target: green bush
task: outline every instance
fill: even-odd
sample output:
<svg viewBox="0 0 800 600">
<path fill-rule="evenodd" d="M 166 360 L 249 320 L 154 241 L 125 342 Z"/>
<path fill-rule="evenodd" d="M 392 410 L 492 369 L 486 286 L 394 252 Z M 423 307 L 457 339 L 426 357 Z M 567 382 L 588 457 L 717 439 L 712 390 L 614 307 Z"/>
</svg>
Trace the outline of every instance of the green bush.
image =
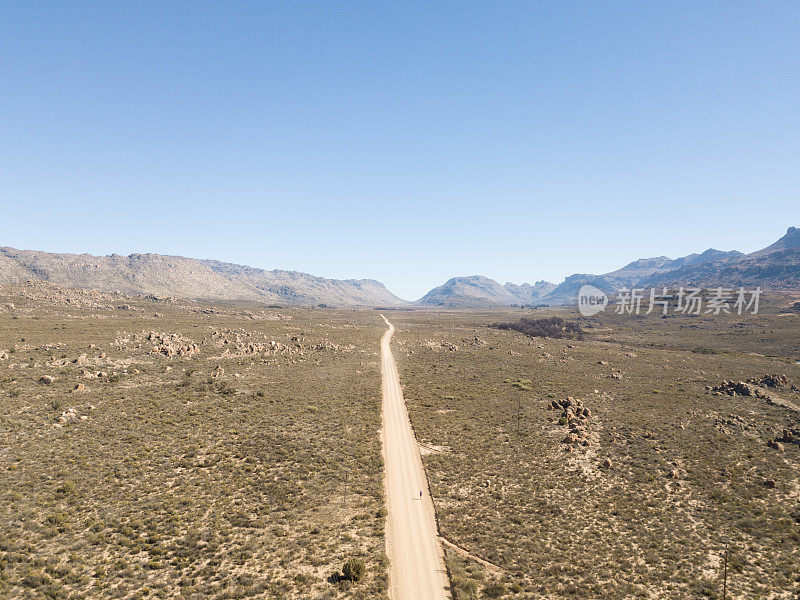
<svg viewBox="0 0 800 600">
<path fill-rule="evenodd" d="M 497 582 L 493 582 L 486 585 L 483 590 L 483 595 L 487 598 L 500 598 L 506 594 L 506 589 L 501 583 Z"/>
<path fill-rule="evenodd" d="M 47 582 L 47 576 L 41 571 L 33 569 L 30 569 L 23 578 L 23 584 L 28 587 L 37 588 L 43 585 Z"/>
<path fill-rule="evenodd" d="M 363 559 L 351 558 L 345 562 L 342 570 L 343 578 L 353 582 L 358 582 L 366 575 L 366 566 Z"/>
</svg>

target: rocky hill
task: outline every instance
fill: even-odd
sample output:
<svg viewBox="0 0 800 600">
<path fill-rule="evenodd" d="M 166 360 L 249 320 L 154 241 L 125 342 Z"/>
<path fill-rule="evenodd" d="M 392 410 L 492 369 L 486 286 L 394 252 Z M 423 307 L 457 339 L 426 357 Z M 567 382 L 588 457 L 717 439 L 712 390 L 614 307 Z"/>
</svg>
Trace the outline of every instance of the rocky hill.
<svg viewBox="0 0 800 600">
<path fill-rule="evenodd" d="M 558 286 L 542 281 L 532 285 L 501 284 L 484 276 L 457 277 L 432 290 L 415 303 L 422 306 L 473 307 L 511 306 L 529 304 L 568 305 L 576 302 L 579 289 L 587 283 L 611 293 L 621 288 L 668 286 L 729 287 L 746 286 L 777 290 L 800 290 L 800 229 L 790 227 L 785 235 L 775 243 L 762 250 L 745 255 L 737 251 L 723 251 L 712 249 L 674 259 L 664 256 L 640 259 L 632 262 L 617 270 L 603 274 L 575 274 L 568 277 Z"/>
<path fill-rule="evenodd" d="M 509 283 L 502 285 L 492 279 L 482 276 L 454 277 L 438 287 L 433 289 L 415 303 L 422 306 L 440 306 L 458 308 L 469 308 L 499 306 L 508 306 L 538 303 L 539 299 L 552 290 L 555 286 L 547 281 L 539 281 L 532 285 L 527 283 L 520 285 Z"/>
<path fill-rule="evenodd" d="M 552 305 L 564 305 L 576 302 L 578 291 L 583 284 L 590 284 L 610 293 L 622 288 L 638 288 L 691 286 L 708 288 L 715 287 L 751 287 L 760 286 L 765 289 L 780 290 L 800 290 L 800 229 L 791 226 L 785 235 L 772 245 L 747 255 L 734 251 L 725 252 L 712 249 L 673 260 L 663 257 L 659 257 L 635 261 L 616 271 L 600 275 L 578 274 L 566 278 L 564 282 L 543 298 L 543 302 Z"/>
<path fill-rule="evenodd" d="M 800 249 L 800 229 L 793 227 L 789 227 L 786 234 L 773 244 L 761 250 L 754 252 L 749 255 L 751 257 L 757 257 L 764 256 L 785 250 L 794 249 Z"/>
<path fill-rule="evenodd" d="M 193 299 L 247 300 L 281 304 L 309 305 L 324 304 L 335 306 L 398 306 L 406 303 L 390 293 L 381 283 L 371 280 L 344 280 L 328 279 L 298 272 L 274 270 L 270 271 L 215 261 L 151 254 L 96 256 L 85 254 L 59 254 L 0 247 L 0 283 L 7 284 L 34 281 L 44 281 L 63 287 L 135 294 L 147 294 Z"/>
<path fill-rule="evenodd" d="M 671 259 L 665 256 L 636 260 L 615 271 L 599 275 L 589 274 L 575 274 L 568 277 L 542 300 L 546 303 L 552 305 L 570 304 L 576 301 L 579 289 L 586 284 L 611 292 L 621 288 L 630 288 L 644 285 L 644 282 L 652 282 L 647 285 L 657 285 L 659 281 L 670 280 L 669 274 L 679 272 L 686 274 L 693 273 L 704 265 L 734 261 L 745 255 L 737 251 L 726 252 L 713 249 L 709 249 L 701 253 L 697 253 L 676 259 Z"/>
<path fill-rule="evenodd" d="M 328 279 L 294 271 L 267 270 L 223 262 L 153 254 L 94 256 L 87 254 L 59 254 L 0 247 L 0 284 L 44 281 L 64 288 L 87 289 L 132 295 L 145 294 L 192 299 L 249 300 L 276 304 L 387 307 L 413 305 L 392 294 L 379 281 Z M 743 286 L 779 290 L 800 290 L 800 229 L 791 226 L 785 235 L 766 248 L 746 255 L 736 251 L 709 250 L 675 259 L 662 256 L 636 260 L 619 269 L 603 274 L 573 274 L 557 285 L 541 280 L 533 284 L 502 284 L 483 276 L 453 277 L 412 304 L 423 307 L 476 308 L 543 304 L 554 305 L 574 304 L 581 285 L 589 284 L 611 293 L 621 288 L 666 286 L 729 287 Z"/>
</svg>

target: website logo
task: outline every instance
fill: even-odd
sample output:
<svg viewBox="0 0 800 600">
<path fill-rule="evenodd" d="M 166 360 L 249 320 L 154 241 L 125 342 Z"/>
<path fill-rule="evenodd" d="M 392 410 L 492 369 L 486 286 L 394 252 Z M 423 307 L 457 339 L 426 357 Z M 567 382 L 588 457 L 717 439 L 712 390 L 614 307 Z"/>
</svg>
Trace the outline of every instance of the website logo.
<svg viewBox="0 0 800 600">
<path fill-rule="evenodd" d="M 607 295 L 603 290 L 591 285 L 584 285 L 579 289 L 578 300 L 578 307 L 580 314 L 587 317 L 595 315 L 603 311 L 606 307 L 609 300 Z"/>
</svg>

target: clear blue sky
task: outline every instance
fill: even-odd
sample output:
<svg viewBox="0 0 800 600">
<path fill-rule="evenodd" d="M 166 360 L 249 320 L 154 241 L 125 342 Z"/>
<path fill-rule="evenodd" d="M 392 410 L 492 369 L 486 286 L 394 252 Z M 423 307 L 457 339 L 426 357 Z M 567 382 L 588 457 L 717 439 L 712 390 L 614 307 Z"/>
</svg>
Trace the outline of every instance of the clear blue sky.
<svg viewBox="0 0 800 600">
<path fill-rule="evenodd" d="M 52 251 L 107 253 L 155 252 L 225 260 L 259 267 L 296 269 L 328 277 L 376 277 L 403 298 L 414 299 L 453 275 L 483 274 L 502 281 L 560 280 L 574 272 L 607 272 L 639 257 L 665 254 L 674 257 L 711 247 L 752 251 L 770 243 L 800 221 L 800 2 L 751 2 L 446 2 L 46 3 L 0 2 L 0 245 Z"/>
</svg>

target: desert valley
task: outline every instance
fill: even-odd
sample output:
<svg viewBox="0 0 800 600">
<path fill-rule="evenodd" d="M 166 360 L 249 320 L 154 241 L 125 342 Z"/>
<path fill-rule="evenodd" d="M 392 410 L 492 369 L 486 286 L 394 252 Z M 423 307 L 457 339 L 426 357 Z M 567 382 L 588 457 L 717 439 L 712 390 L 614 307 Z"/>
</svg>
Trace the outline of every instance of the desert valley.
<svg viewBox="0 0 800 600">
<path fill-rule="evenodd" d="M 7 598 L 389 598 L 392 565 L 402 564 L 404 544 L 414 548 L 417 533 L 431 531 L 432 573 L 439 572 L 441 597 L 573 598 L 718 598 L 724 560 L 733 597 L 794 598 L 800 584 L 800 295 L 780 288 L 798 268 L 778 270 L 757 314 L 579 315 L 573 306 L 511 307 L 462 290 L 471 281 L 450 287 L 450 306 L 402 303 L 375 282 L 336 282 L 293 273 L 296 289 L 253 282 L 289 275 L 250 271 L 246 284 L 233 277 L 217 298 L 188 297 L 210 294 L 178 268 L 190 259 L 145 257 L 164 269 L 150 279 L 128 265 L 143 258 L 54 257 L 5 249 L 0 310 L 0 495 L 0 592 Z M 389 322 L 396 329 L 386 350 L 397 366 L 400 420 L 390 422 L 382 393 L 381 342 Z M 393 469 L 421 458 L 421 479 L 398 484 L 400 497 L 385 493 Z M 773 264 L 793 258 L 799 251 L 795 246 L 764 254 Z M 430 516 L 403 530 L 407 518 L 430 501 Z M 269 295 L 269 303 L 248 297 L 231 297 L 234 289 Z M 538 333 L 507 324 L 553 322 Z M 411 598 L 423 592 L 403 591 L 401 577 L 390 597 Z M 155 280 L 162 290 L 184 290 L 185 297 L 154 295 Z M 397 456 L 385 454 L 392 435 L 400 436 Z M 716 268 L 741 268 L 742 257 Z M 455 309 L 470 297 L 478 306 Z"/>
<path fill-rule="evenodd" d="M 585 0 L 399 2 L 3 0 L 0 4 L 0 600 L 800 600 L 800 19 L 800 2 L 592 2 Z"/>
</svg>

